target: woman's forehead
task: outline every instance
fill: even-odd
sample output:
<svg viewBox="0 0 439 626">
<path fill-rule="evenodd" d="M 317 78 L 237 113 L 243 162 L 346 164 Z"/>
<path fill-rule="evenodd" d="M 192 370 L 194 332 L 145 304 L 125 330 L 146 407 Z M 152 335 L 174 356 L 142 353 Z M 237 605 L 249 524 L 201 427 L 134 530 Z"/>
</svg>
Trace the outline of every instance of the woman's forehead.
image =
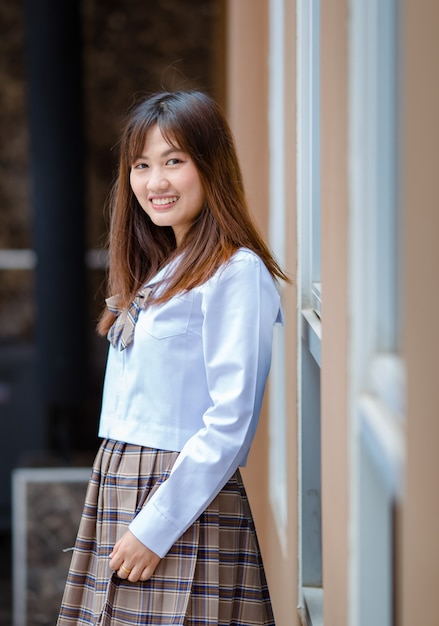
<svg viewBox="0 0 439 626">
<path fill-rule="evenodd" d="M 182 148 L 173 131 L 165 126 L 157 122 L 149 126 L 137 127 L 132 134 L 129 149 L 131 154 L 140 154 L 143 150 L 152 131 L 158 128 L 164 140 L 170 147 L 180 149 Z"/>
</svg>

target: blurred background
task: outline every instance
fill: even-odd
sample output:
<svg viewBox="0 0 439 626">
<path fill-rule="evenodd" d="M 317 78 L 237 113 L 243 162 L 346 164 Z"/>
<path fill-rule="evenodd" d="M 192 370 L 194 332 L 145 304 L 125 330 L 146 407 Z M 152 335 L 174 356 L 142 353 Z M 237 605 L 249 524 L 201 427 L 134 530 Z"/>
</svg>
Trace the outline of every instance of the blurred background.
<svg viewBox="0 0 439 626">
<path fill-rule="evenodd" d="M 224 9 L 222 0 L 157 0 L 144 2 L 108 0 L 3 0 L 0 6 L 0 404 L 1 433 L 0 476 L 0 562 L 10 562 L 11 540 L 11 472 L 15 467 L 89 466 L 96 450 L 100 397 L 107 343 L 95 334 L 96 321 L 103 306 L 107 220 L 105 205 L 117 162 L 117 141 L 124 115 L 134 96 L 164 88 L 202 87 L 222 101 L 224 97 Z M 0 624 L 10 624 L 11 584 L 9 568 L 0 568 Z"/>
<path fill-rule="evenodd" d="M 265 237 L 294 282 L 283 290 L 286 325 L 276 333 L 269 390 L 244 478 L 252 507 L 278 626 L 314 625 L 339 626 L 437 626 L 437 587 L 439 579 L 438 490 L 439 390 L 437 370 L 439 339 L 434 316 L 439 304 L 435 280 L 439 265 L 437 192 L 439 151 L 439 4 L 434 0 L 142 0 L 2 0 L 0 16 L 0 626 L 11 625 L 11 586 L 14 590 L 14 626 L 54 625 L 70 556 L 60 552 L 73 543 L 95 447 L 107 343 L 94 333 L 104 296 L 107 196 L 115 173 L 118 138 L 124 115 L 136 95 L 167 88 L 200 87 L 212 93 L 224 107 L 236 140 L 249 203 Z"/>
</svg>

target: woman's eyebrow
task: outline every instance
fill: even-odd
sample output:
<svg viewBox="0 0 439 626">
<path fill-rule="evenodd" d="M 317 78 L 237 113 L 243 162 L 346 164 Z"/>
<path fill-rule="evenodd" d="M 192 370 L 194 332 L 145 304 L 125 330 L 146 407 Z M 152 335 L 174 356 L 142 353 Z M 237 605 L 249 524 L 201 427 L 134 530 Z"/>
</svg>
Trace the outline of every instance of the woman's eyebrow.
<svg viewBox="0 0 439 626">
<path fill-rule="evenodd" d="M 168 150 L 164 151 L 161 155 L 162 158 L 164 158 L 168 156 L 173 153 L 181 153 L 184 151 L 179 148 L 173 147 L 171 146 Z"/>
</svg>

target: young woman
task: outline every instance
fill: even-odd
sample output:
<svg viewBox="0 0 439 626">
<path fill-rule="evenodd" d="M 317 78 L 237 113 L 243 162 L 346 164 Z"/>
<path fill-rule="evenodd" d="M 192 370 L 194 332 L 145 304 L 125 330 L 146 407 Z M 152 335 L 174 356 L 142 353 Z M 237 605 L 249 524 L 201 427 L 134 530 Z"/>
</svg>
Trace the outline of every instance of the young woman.
<svg viewBox="0 0 439 626">
<path fill-rule="evenodd" d="M 109 285 L 110 297 L 98 328 L 110 341 L 99 433 L 103 440 L 94 465 L 59 618 L 58 625 L 273 625 L 274 620 L 256 533 L 238 467 L 245 464 L 256 429 L 271 358 L 273 324 L 283 321 L 276 281 L 287 279 L 258 233 L 248 211 L 232 135 L 216 102 L 198 90 L 160 93 L 136 105 L 128 117 L 121 139 L 119 173 L 112 194 Z"/>
</svg>

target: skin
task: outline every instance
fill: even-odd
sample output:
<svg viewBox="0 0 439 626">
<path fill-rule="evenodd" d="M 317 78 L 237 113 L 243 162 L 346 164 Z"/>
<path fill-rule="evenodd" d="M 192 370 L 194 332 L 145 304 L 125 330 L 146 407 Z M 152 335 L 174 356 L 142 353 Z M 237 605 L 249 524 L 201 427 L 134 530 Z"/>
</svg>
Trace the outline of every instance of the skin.
<svg viewBox="0 0 439 626">
<path fill-rule="evenodd" d="M 178 246 L 181 242 L 188 228 L 201 212 L 204 202 L 204 192 L 198 171 L 190 156 L 186 153 L 170 145 L 164 138 L 158 126 L 154 125 L 148 132 L 142 153 L 131 166 L 130 179 L 131 187 L 140 205 L 157 226 L 171 226 L 174 232 Z"/>
<path fill-rule="evenodd" d="M 172 226 L 178 247 L 188 229 L 201 212 L 204 204 L 204 193 L 198 170 L 188 154 L 170 145 L 164 138 L 158 126 L 156 124 L 148 131 L 142 153 L 131 166 L 130 179 L 131 187 L 140 205 L 157 226 Z M 133 583 L 149 579 L 153 574 L 160 561 L 160 557 L 141 542 L 128 530 L 114 546 L 110 556 L 110 567 L 120 578 L 128 580 Z"/>
<path fill-rule="evenodd" d="M 160 561 L 160 557 L 148 548 L 141 542 L 128 530 L 115 545 L 110 555 L 110 569 L 116 572 L 120 578 L 127 579 L 133 583 L 148 580 L 153 574 Z M 130 569 L 130 572 L 125 571 Z"/>
</svg>

